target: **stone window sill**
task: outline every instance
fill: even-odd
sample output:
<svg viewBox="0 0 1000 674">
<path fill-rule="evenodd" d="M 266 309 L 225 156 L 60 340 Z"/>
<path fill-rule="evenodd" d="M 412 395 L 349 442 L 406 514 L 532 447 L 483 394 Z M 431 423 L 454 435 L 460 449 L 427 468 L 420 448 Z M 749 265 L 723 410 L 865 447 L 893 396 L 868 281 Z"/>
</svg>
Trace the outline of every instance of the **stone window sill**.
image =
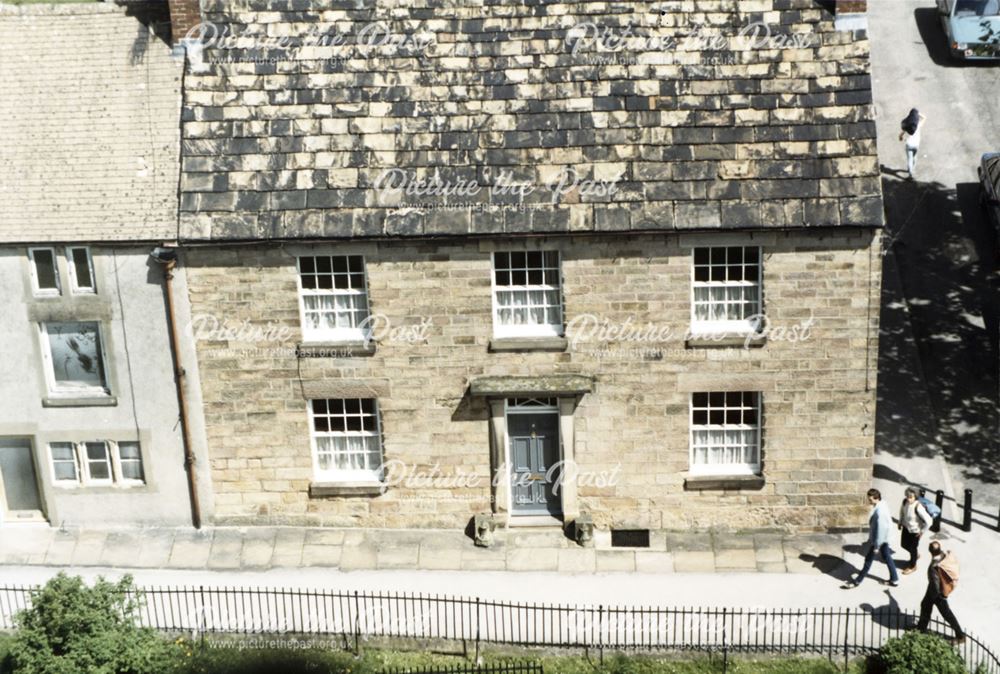
<svg viewBox="0 0 1000 674">
<path fill-rule="evenodd" d="M 729 491 L 734 490 L 759 491 L 764 487 L 765 481 L 763 475 L 734 475 L 730 476 L 701 475 L 687 477 L 684 482 L 684 490 L 689 491 Z"/>
<path fill-rule="evenodd" d="M 546 352 L 565 352 L 569 341 L 564 337 L 508 337 L 506 338 L 493 338 L 489 344 L 489 352 L 493 353 L 502 352 L 529 352 L 533 351 Z"/>
<path fill-rule="evenodd" d="M 362 483 L 340 482 L 311 482 L 309 490 L 309 494 L 311 498 L 345 496 L 378 496 L 384 493 L 386 486 L 382 483 L 376 483 L 366 482 Z"/>
<path fill-rule="evenodd" d="M 307 342 L 299 343 L 296 348 L 296 353 L 299 358 L 326 358 L 365 357 L 374 355 L 377 346 L 374 341 L 362 341 L 333 342 Z"/>
<path fill-rule="evenodd" d="M 767 336 L 762 334 L 718 333 L 693 334 L 685 340 L 685 348 L 689 349 L 698 348 L 730 348 L 734 347 L 753 348 L 761 348 L 767 343 Z"/>
<path fill-rule="evenodd" d="M 42 403 L 43 407 L 110 407 L 117 406 L 117 398 L 113 396 L 82 396 L 80 397 L 47 397 L 42 399 Z"/>
</svg>

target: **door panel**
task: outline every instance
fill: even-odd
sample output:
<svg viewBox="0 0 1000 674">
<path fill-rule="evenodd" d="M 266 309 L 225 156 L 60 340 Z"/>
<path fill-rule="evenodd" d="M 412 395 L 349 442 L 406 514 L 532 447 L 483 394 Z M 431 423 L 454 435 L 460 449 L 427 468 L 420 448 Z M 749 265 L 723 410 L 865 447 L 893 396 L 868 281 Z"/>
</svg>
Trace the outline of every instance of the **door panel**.
<svg viewBox="0 0 1000 674">
<path fill-rule="evenodd" d="M 6 510 L 18 517 L 33 517 L 41 515 L 42 507 L 34 461 L 31 442 L 27 439 L 0 438 L 0 479 L 2 479 Z"/>
<path fill-rule="evenodd" d="M 554 494 L 551 480 L 555 475 L 549 476 L 547 471 L 559 461 L 558 413 L 509 414 L 507 419 L 511 458 L 512 505 L 514 514 L 561 514 L 561 504 L 558 494 Z"/>
</svg>

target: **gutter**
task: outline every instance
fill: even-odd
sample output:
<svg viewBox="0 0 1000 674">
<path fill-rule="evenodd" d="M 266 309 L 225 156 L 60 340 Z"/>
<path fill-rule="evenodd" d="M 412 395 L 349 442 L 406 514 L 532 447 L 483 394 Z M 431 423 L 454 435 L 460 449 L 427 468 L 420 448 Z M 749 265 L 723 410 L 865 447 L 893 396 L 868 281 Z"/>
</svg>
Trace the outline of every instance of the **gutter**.
<svg viewBox="0 0 1000 674">
<path fill-rule="evenodd" d="M 197 484 L 196 459 L 192 450 L 187 410 L 187 402 L 184 390 L 184 384 L 186 373 L 181 363 L 178 338 L 177 336 L 172 282 L 177 261 L 177 250 L 173 248 L 158 247 L 149 255 L 158 263 L 164 266 L 164 286 L 167 305 L 167 315 L 170 331 L 170 341 L 174 370 L 184 451 L 184 462 L 188 485 L 191 509 L 192 524 L 196 530 L 201 528 L 201 510 Z"/>
</svg>

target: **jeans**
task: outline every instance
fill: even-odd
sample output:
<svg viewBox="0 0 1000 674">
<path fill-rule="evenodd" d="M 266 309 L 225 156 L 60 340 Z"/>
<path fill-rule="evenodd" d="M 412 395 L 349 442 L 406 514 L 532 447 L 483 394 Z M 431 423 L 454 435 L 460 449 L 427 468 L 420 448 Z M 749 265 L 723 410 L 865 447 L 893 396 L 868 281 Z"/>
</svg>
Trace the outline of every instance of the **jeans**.
<svg viewBox="0 0 1000 674">
<path fill-rule="evenodd" d="M 879 546 L 871 545 L 865 559 L 863 567 L 854 582 L 856 584 L 860 584 L 866 577 L 873 563 L 876 553 L 879 553 L 883 561 L 889 568 L 891 582 L 898 582 L 898 573 L 892 555 L 892 551 L 888 543 L 884 543 Z"/>
<path fill-rule="evenodd" d="M 910 554 L 910 559 L 907 567 L 915 567 L 917 562 L 918 550 L 921 533 L 911 533 L 904 528 L 902 531 L 901 542 L 902 548 Z"/>
<path fill-rule="evenodd" d="M 920 615 L 917 627 L 921 630 L 926 630 L 929 624 L 932 608 L 936 606 L 941 616 L 945 619 L 955 632 L 955 637 L 960 638 L 964 636 L 962 628 L 951 610 L 947 600 L 944 596 L 936 592 L 933 587 L 929 587 L 920 605 Z"/>
<path fill-rule="evenodd" d="M 914 177 L 916 167 L 918 152 L 918 148 L 907 146 L 906 149 L 907 165 L 907 169 L 910 175 Z"/>
</svg>

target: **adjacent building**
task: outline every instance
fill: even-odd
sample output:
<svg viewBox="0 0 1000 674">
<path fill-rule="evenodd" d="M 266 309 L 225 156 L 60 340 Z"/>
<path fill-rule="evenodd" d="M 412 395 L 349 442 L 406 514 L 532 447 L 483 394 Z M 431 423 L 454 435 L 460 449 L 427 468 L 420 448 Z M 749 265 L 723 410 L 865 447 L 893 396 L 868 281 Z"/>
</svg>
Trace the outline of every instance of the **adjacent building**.
<svg viewBox="0 0 1000 674">
<path fill-rule="evenodd" d="M 155 8 L 136 5 L 129 10 L 106 2 L 74 5 L 0 6 L 0 76 L 7 92 L 0 102 L 0 187 L 0 346 L 3 364 L 0 383 L 0 525 L 104 526 L 190 525 L 192 512 L 166 302 L 164 268 L 149 255 L 157 246 L 176 240 L 182 61 L 171 55 L 171 46 L 155 34 Z M 175 292 L 179 314 L 187 311 L 182 275 L 177 275 Z M 192 369 L 184 388 L 198 402 L 197 371 Z M 199 402 L 190 417 L 194 438 L 201 436 Z M 203 502 L 211 508 L 210 481 L 202 478 Z M 192 453 L 205 450 L 192 441 Z"/>
</svg>

